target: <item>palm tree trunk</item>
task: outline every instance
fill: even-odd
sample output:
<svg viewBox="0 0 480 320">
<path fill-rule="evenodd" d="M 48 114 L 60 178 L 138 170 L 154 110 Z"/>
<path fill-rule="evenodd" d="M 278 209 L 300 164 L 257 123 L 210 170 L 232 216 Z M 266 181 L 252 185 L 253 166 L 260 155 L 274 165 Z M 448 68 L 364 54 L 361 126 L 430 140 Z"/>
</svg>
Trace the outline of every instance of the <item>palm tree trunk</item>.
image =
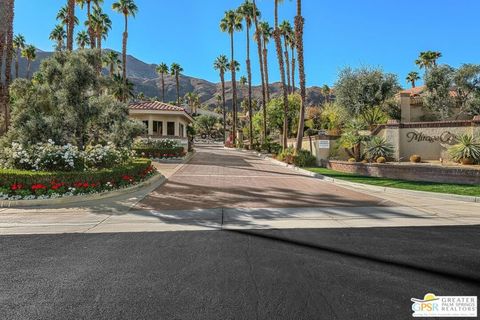
<svg viewBox="0 0 480 320">
<path fill-rule="evenodd" d="M 262 88 L 262 92 L 263 114 L 263 141 L 265 142 L 267 138 L 267 112 L 266 107 L 267 109 L 266 97 L 265 74 L 263 61 L 262 50 L 262 41 L 258 26 L 258 20 L 256 14 L 254 14 L 255 31 L 257 36 L 257 43 L 259 63 L 261 76 Z M 253 0 L 254 12 L 257 12 L 255 0 Z"/>
<path fill-rule="evenodd" d="M 247 24 L 247 28 L 246 32 L 247 36 L 247 57 L 246 64 L 247 68 L 248 84 L 248 100 L 249 120 L 249 137 L 250 147 L 254 146 L 253 145 L 253 131 L 252 110 L 252 76 L 250 58 L 250 25 Z"/>
<path fill-rule="evenodd" d="M 294 94 L 296 89 L 295 86 L 295 66 L 296 64 L 294 46 L 292 46 L 291 49 L 292 57 L 291 61 L 292 65 L 291 72 L 292 86 L 291 90 L 292 94 Z"/>
<path fill-rule="evenodd" d="M 165 102 L 165 86 L 164 77 L 164 73 L 161 73 L 161 77 L 162 89 L 162 102 Z"/>
<path fill-rule="evenodd" d="M 6 42 L 5 77 L 5 84 L 4 89 L 5 91 L 3 95 L 4 110 L 5 132 L 9 131 L 8 130 L 9 124 L 9 105 L 10 99 L 9 88 L 11 80 L 11 67 L 13 52 L 13 31 L 14 9 L 14 0 L 8 0 L 7 5 L 8 9 L 6 13 L 7 19 L 7 27 Z"/>
<path fill-rule="evenodd" d="M 224 145 L 226 142 L 226 106 L 225 87 L 225 76 L 223 71 L 222 70 L 220 74 L 222 90 L 222 95 L 223 113 L 223 135 Z"/>
<path fill-rule="evenodd" d="M 99 60 L 97 68 L 98 75 L 99 74 L 102 72 L 102 37 L 101 33 L 97 33 L 97 41 L 99 52 Z"/>
<path fill-rule="evenodd" d="M 297 0 L 297 15 L 295 18 L 295 26 L 296 38 L 297 54 L 299 66 L 300 90 L 301 100 L 301 104 L 299 118 L 299 123 L 297 135 L 297 142 L 296 149 L 300 150 L 302 146 L 304 126 L 304 120 L 306 101 L 306 80 L 304 64 L 303 34 L 304 26 L 304 18 L 302 17 L 301 6 L 301 0 Z"/>
<path fill-rule="evenodd" d="M 266 42 L 264 38 L 263 45 L 263 59 L 264 63 L 265 83 L 265 90 L 267 105 L 269 101 L 270 103 L 270 96 L 269 81 L 268 62 L 268 50 L 266 46 Z"/>
<path fill-rule="evenodd" d="M 74 27 L 75 21 L 75 0 L 68 0 L 68 16 L 67 37 L 67 51 L 72 51 L 73 49 Z"/>
<path fill-rule="evenodd" d="M 232 128 L 233 132 L 233 143 L 236 144 L 237 136 L 236 132 L 237 126 L 237 102 L 236 81 L 236 72 L 235 68 L 234 51 L 234 37 L 233 32 L 229 35 L 231 35 L 231 61 L 230 66 L 231 64 L 232 88 L 232 102 L 233 124 Z"/>
<path fill-rule="evenodd" d="M 30 80 L 30 74 L 31 64 L 31 60 L 29 59 L 27 59 L 27 71 L 26 76 L 27 80 Z"/>
<path fill-rule="evenodd" d="M 287 89 L 288 95 L 291 91 L 291 87 L 290 74 L 290 62 L 288 50 L 288 44 L 286 36 L 284 36 L 284 38 L 285 52 L 284 50 L 286 68 L 287 80 Z"/>
<path fill-rule="evenodd" d="M 91 1 L 88 1 L 87 4 L 87 10 L 88 28 L 88 32 L 90 39 L 90 45 L 91 49 L 95 48 L 96 44 L 95 43 L 95 39 L 94 32 L 91 26 Z"/>
<path fill-rule="evenodd" d="M 278 27 L 278 0 L 275 0 L 275 26 L 274 35 L 276 47 L 278 61 L 281 78 L 281 89 L 283 93 L 284 113 L 283 134 L 283 138 L 282 145 L 285 150 L 287 148 L 288 124 L 288 94 L 285 82 L 285 68 L 283 58 L 281 38 L 280 31 Z"/>
<path fill-rule="evenodd" d="M 175 75 L 176 79 L 176 84 L 177 100 L 177 106 L 180 106 L 180 101 L 179 84 L 179 75 L 177 71 Z"/>
<path fill-rule="evenodd" d="M 125 23 L 125 29 L 123 34 L 122 53 L 122 64 L 123 70 L 122 70 L 124 86 L 127 87 L 127 71 L 126 67 L 127 51 L 128 28 L 128 19 L 127 15 L 124 15 Z M 126 102 L 126 90 L 124 90 L 124 99 Z"/>
</svg>

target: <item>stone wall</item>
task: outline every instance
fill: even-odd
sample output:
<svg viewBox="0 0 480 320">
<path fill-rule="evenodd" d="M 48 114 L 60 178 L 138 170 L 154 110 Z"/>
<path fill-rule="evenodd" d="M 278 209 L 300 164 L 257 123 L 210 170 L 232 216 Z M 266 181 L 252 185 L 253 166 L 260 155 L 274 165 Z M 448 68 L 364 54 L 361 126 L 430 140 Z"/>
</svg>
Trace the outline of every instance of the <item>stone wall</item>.
<svg viewBox="0 0 480 320">
<path fill-rule="evenodd" d="M 356 163 L 351 163 L 343 161 L 333 161 L 331 160 L 327 162 L 327 168 L 337 171 L 358 174 L 356 175 L 388 178 L 415 181 L 435 182 L 446 183 L 473 184 L 480 184 L 480 169 L 464 167 L 452 167 L 435 165 L 419 164 L 380 164 L 374 163 L 370 164 Z"/>
</svg>

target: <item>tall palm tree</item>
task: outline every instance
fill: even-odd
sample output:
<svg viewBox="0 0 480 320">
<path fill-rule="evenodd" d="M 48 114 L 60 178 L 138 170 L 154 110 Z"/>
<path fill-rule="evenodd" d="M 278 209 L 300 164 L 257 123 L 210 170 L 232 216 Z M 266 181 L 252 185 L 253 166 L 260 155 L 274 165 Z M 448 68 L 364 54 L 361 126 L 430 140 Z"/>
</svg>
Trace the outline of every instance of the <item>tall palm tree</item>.
<svg viewBox="0 0 480 320">
<path fill-rule="evenodd" d="M 167 64 L 163 63 L 162 63 L 158 65 L 156 69 L 157 74 L 159 74 L 161 78 L 162 94 L 162 102 L 165 102 L 165 85 L 164 76 L 169 73 L 169 68 Z"/>
<path fill-rule="evenodd" d="M 257 46 L 260 70 L 262 86 L 262 94 L 263 116 L 263 141 L 266 141 L 267 137 L 267 125 L 266 123 L 267 119 L 266 104 L 267 106 L 266 90 L 265 79 L 264 62 L 264 58 L 262 52 L 262 37 L 258 19 L 260 18 L 260 13 L 256 5 L 256 1 L 254 0 L 253 1 L 254 12 L 258 12 L 258 16 L 254 15 L 255 34 L 254 37 L 257 42 Z"/>
<path fill-rule="evenodd" d="M 27 69 L 26 78 L 30 80 L 30 76 L 31 62 L 35 60 L 36 58 L 36 50 L 35 46 L 31 45 L 27 45 L 22 51 L 22 57 L 24 57 L 27 61 Z"/>
<path fill-rule="evenodd" d="M 421 69 L 423 69 L 423 68 L 427 71 L 433 67 L 437 65 L 437 60 L 443 55 L 439 52 L 433 51 L 427 51 L 425 52 L 421 52 L 418 59 L 415 62 L 417 66 Z"/>
<path fill-rule="evenodd" d="M 64 47 L 64 41 L 66 37 L 66 33 L 62 25 L 56 25 L 54 29 L 52 30 L 50 34 L 49 39 L 55 42 L 56 42 L 56 51 L 62 51 Z"/>
<path fill-rule="evenodd" d="M 13 40 L 13 46 L 16 52 L 15 57 L 15 78 L 19 78 L 19 63 L 21 52 L 25 47 L 26 46 L 26 42 L 24 36 L 20 34 L 16 34 Z"/>
<path fill-rule="evenodd" d="M 292 31 L 287 38 L 291 51 L 291 65 L 292 63 L 291 72 L 291 80 L 292 84 L 291 93 L 294 94 L 296 89 L 295 84 L 295 78 L 296 68 L 295 70 L 296 65 L 295 52 L 296 43 L 295 32 L 293 29 Z"/>
<path fill-rule="evenodd" d="M 321 92 L 322 94 L 325 98 L 325 102 L 327 102 L 328 104 L 330 97 L 331 91 L 330 87 L 326 84 L 324 84 L 321 89 Z"/>
<path fill-rule="evenodd" d="M 3 105 L 4 110 L 5 132 L 8 131 L 9 121 L 9 104 L 10 98 L 9 93 L 9 89 L 11 78 L 11 66 L 13 55 L 13 42 L 14 38 L 13 33 L 14 9 L 14 0 L 5 0 L 6 4 L 5 8 L 4 15 L 6 22 L 6 34 L 0 39 L 0 43 L 1 42 L 5 41 L 5 82 L 2 88 L 1 81 L 1 71 L 0 74 L 0 94 L 0 105 Z M 0 58 L 3 59 L 3 50 L 0 55 Z"/>
<path fill-rule="evenodd" d="M 246 38 L 246 54 L 247 56 L 246 61 L 248 88 L 248 100 L 249 122 L 249 137 L 250 145 L 253 145 L 253 123 L 252 118 L 253 114 L 252 109 L 252 77 L 250 55 L 250 29 L 252 25 L 253 20 L 261 14 L 259 12 L 253 4 L 253 3 L 247 0 L 238 8 L 238 13 L 245 22 Z"/>
<path fill-rule="evenodd" d="M 179 77 L 182 71 L 183 72 L 184 71 L 182 67 L 177 63 L 172 63 L 171 67 L 170 68 L 171 75 L 175 77 L 176 83 L 177 102 L 177 106 L 180 106 L 180 88 Z"/>
<path fill-rule="evenodd" d="M 295 18 L 295 35 L 296 41 L 297 55 L 299 66 L 299 72 L 301 103 L 299 116 L 299 120 L 297 134 L 297 141 L 296 150 L 300 150 L 302 146 L 304 129 L 304 120 L 306 104 L 306 79 L 304 63 L 303 33 L 304 31 L 304 19 L 302 15 L 302 4 L 301 0 L 297 0 L 297 14 Z"/>
<path fill-rule="evenodd" d="M 112 4 L 112 9 L 117 12 L 123 14 L 125 23 L 125 27 L 123 35 L 122 50 L 122 60 L 123 66 L 122 64 L 123 79 L 125 82 L 125 87 L 127 83 L 127 67 L 126 63 L 127 57 L 127 50 L 128 28 L 128 17 L 130 16 L 135 17 L 136 13 L 138 12 L 138 8 L 134 1 L 135 0 L 119 0 Z"/>
<path fill-rule="evenodd" d="M 103 56 L 103 62 L 105 66 L 109 68 L 109 73 L 110 77 L 112 77 L 116 74 L 116 70 L 120 67 L 121 63 L 121 61 L 117 53 L 113 51 L 109 51 L 104 55 Z"/>
<path fill-rule="evenodd" d="M 413 88 L 417 87 L 415 85 L 416 81 L 420 79 L 418 72 L 413 71 L 407 74 L 406 81 L 410 83 L 411 83 L 412 87 Z"/>
<path fill-rule="evenodd" d="M 231 56 L 230 67 L 232 78 L 232 102 L 233 124 L 232 128 L 233 134 L 233 142 L 235 143 L 237 139 L 236 137 L 237 121 L 237 103 L 236 80 L 236 65 L 234 57 L 234 32 L 242 30 L 241 16 L 236 12 L 231 10 L 225 12 L 224 18 L 220 21 L 220 28 L 222 32 L 226 32 L 230 35 L 231 49 Z"/>
<path fill-rule="evenodd" d="M 266 98 L 267 104 L 270 100 L 269 80 L 268 63 L 268 51 L 267 46 L 273 34 L 273 28 L 271 28 L 268 22 L 264 21 L 260 22 L 259 26 L 263 44 L 263 58 L 264 66 L 265 78 L 266 94 Z"/>
<path fill-rule="evenodd" d="M 114 74 L 113 78 L 112 87 L 112 93 L 115 98 L 119 101 L 123 102 L 127 102 L 129 98 L 135 98 L 134 85 L 131 81 L 128 80 L 126 81 L 119 75 Z"/>
<path fill-rule="evenodd" d="M 88 32 L 90 39 L 90 46 L 91 48 L 95 48 L 96 43 L 95 45 L 96 39 L 93 30 L 90 26 L 91 24 L 91 7 L 92 3 L 98 6 L 100 6 L 103 2 L 103 0 L 76 0 L 76 1 L 80 6 L 82 9 L 86 4 L 87 10 L 87 19 L 86 23 L 85 23 L 88 28 Z"/>
<path fill-rule="evenodd" d="M 107 14 L 102 11 L 101 7 L 95 6 L 93 10 L 93 14 L 91 15 L 90 22 L 92 25 L 91 27 L 93 31 L 95 39 L 96 44 L 96 48 L 98 48 L 101 56 L 102 52 L 102 39 L 106 39 L 107 36 L 112 26 L 112 22 Z"/>
<path fill-rule="evenodd" d="M 222 91 L 222 100 L 223 122 L 223 135 L 224 143 L 226 143 L 226 108 L 225 87 L 225 73 L 228 69 L 228 59 L 226 55 L 219 55 L 214 62 L 214 69 L 218 71 L 220 76 Z"/>
<path fill-rule="evenodd" d="M 78 25 L 79 21 L 77 17 L 73 14 L 72 16 L 71 11 L 71 3 L 73 3 L 73 8 L 76 1 L 72 0 L 68 0 L 68 4 L 61 8 L 57 14 L 56 18 L 60 23 L 62 27 L 66 26 L 67 51 L 68 50 L 69 51 L 73 50 L 70 47 L 70 39 L 72 39 L 72 46 L 73 48 L 73 33 L 71 37 L 69 36 L 70 28 L 72 28 L 72 32 L 73 32 L 73 28 L 72 25 Z M 73 11 L 74 13 L 74 8 Z"/>
<path fill-rule="evenodd" d="M 284 40 L 284 44 L 285 50 L 284 52 L 286 69 L 287 79 L 287 90 L 289 94 L 291 91 L 290 67 L 289 50 L 289 38 L 293 30 L 289 21 L 285 20 L 281 23 L 281 24 L 279 28 L 282 36 L 283 36 Z"/>
<path fill-rule="evenodd" d="M 76 39 L 76 43 L 79 48 L 84 49 L 87 45 L 89 42 L 89 37 L 88 32 L 83 30 L 83 31 L 78 32 Z"/>
<path fill-rule="evenodd" d="M 67 36 L 67 49 L 68 51 L 72 51 L 73 49 L 74 29 L 76 16 L 75 18 L 75 7 L 76 1 L 74 0 L 68 0 L 67 4 L 68 6 L 68 15 Z"/>
<path fill-rule="evenodd" d="M 281 79 L 281 89 L 283 93 L 284 114 L 283 133 L 283 138 L 282 145 L 284 149 L 287 148 L 288 128 L 288 112 L 289 108 L 288 103 L 288 91 L 286 86 L 285 75 L 285 68 L 282 50 L 281 31 L 279 27 L 278 20 L 278 7 L 280 3 L 283 3 L 283 0 L 274 0 L 274 29 L 273 34 L 275 41 Z"/>
</svg>

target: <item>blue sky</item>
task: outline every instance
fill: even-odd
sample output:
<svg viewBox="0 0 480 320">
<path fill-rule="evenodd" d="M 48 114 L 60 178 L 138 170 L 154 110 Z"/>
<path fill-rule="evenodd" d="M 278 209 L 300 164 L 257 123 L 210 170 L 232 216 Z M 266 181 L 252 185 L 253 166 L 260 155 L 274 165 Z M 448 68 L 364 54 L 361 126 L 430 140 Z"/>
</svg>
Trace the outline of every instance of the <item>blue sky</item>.
<svg viewBox="0 0 480 320">
<path fill-rule="evenodd" d="M 334 83 L 339 70 L 346 66 L 375 66 L 397 74 L 402 85 L 406 85 L 404 79 L 407 73 L 416 69 L 414 62 L 420 51 L 431 50 L 442 51 L 443 57 L 440 62 L 457 66 L 463 63 L 480 63 L 480 28 L 477 21 L 480 10 L 480 1 L 476 0 L 310 0 L 303 0 L 305 19 L 305 59 L 308 86 Z M 237 7 L 243 0 L 210 0 L 206 1 L 190 0 L 136 0 L 140 10 L 135 19 L 130 22 L 128 53 L 148 63 L 177 62 L 183 66 L 185 74 L 216 82 L 219 78 L 212 68 L 213 59 L 221 53 L 229 55 L 229 36 L 219 31 L 219 22 L 225 10 Z M 67 0 L 16 0 L 15 32 L 24 34 L 28 42 L 43 50 L 53 51 L 52 43 L 48 37 L 55 24 L 56 12 Z M 113 0 L 105 0 L 104 9 L 113 19 L 113 27 L 105 46 L 120 51 L 124 19 L 110 9 Z M 257 0 L 263 18 L 273 24 L 273 0 Z M 280 20 L 287 19 L 292 21 L 295 14 L 295 1 L 286 0 L 280 8 Z M 245 33 L 237 33 L 236 38 L 236 57 L 244 66 L 245 56 Z M 270 65 L 271 81 L 279 80 L 278 67 L 272 40 L 270 47 Z M 253 81 L 260 83 L 256 52 L 256 47 L 252 47 Z M 77 8 L 79 18 L 84 21 L 86 15 Z"/>
</svg>

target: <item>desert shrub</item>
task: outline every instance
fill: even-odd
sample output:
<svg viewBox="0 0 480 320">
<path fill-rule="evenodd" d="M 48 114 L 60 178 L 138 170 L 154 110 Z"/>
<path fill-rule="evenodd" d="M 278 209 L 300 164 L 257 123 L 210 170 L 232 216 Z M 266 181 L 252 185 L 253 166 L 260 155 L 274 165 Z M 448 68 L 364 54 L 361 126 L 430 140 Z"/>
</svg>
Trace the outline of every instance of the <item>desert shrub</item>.
<svg viewBox="0 0 480 320">
<path fill-rule="evenodd" d="M 287 163 L 292 164 L 294 160 L 295 150 L 293 147 L 288 147 L 280 152 L 278 156 L 278 159 Z"/>
<path fill-rule="evenodd" d="M 416 163 L 420 163 L 422 161 L 421 156 L 417 155 L 411 155 L 409 159 L 411 161 L 409 162 Z"/>
<path fill-rule="evenodd" d="M 305 150 L 300 150 L 294 155 L 293 162 L 296 166 L 303 167 L 308 167 L 315 166 L 316 164 L 316 157 L 312 155 L 309 151 Z"/>
<path fill-rule="evenodd" d="M 391 158 L 394 151 L 394 147 L 383 138 L 376 136 L 369 140 L 364 143 L 364 156 L 368 159 L 375 160 L 380 157 L 387 158 Z"/>
<path fill-rule="evenodd" d="M 480 142 L 478 138 L 472 135 L 467 134 L 463 134 L 457 138 L 457 143 L 451 147 L 448 151 L 451 157 L 456 161 L 460 161 L 465 163 L 470 162 L 476 163 L 480 162 Z"/>
</svg>

